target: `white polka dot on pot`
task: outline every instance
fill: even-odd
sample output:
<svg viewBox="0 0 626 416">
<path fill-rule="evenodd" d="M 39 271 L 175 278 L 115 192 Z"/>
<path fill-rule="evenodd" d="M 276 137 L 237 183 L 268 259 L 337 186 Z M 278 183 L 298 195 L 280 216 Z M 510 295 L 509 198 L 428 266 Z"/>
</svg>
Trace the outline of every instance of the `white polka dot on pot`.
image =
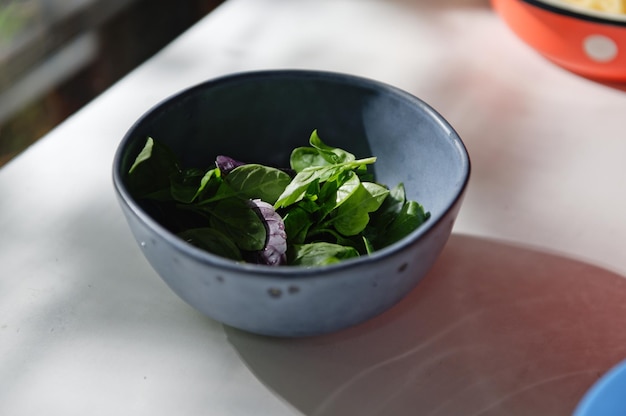
<svg viewBox="0 0 626 416">
<path fill-rule="evenodd" d="M 586 55 L 591 59 L 598 62 L 608 62 L 614 59 L 618 53 L 618 48 L 616 43 L 610 38 L 606 36 L 597 34 L 586 36 L 583 42 L 583 49 Z"/>
</svg>

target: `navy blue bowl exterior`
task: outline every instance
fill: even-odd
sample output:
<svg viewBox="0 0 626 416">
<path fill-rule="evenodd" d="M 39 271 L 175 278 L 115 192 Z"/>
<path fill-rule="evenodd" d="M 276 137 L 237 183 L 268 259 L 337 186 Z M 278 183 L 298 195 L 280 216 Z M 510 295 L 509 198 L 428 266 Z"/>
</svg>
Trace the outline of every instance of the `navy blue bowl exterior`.
<svg viewBox="0 0 626 416">
<path fill-rule="evenodd" d="M 383 312 L 403 298 L 427 273 L 446 243 L 460 208 L 470 173 L 470 161 L 463 143 L 451 126 L 425 102 L 392 86 L 350 75 L 316 71 L 280 70 L 240 73 L 211 80 L 177 94 L 154 107 L 135 123 L 122 140 L 114 161 L 113 180 L 119 201 L 133 234 L 151 265 L 175 293 L 202 313 L 228 325 L 252 332 L 277 336 L 305 336 L 326 333 L 359 323 Z M 225 154 L 244 161 L 287 166 L 291 148 L 306 145 L 313 128 L 329 144 L 353 151 L 358 157 L 377 156 L 375 173 L 379 182 L 393 185 L 403 181 L 409 197 L 422 203 L 432 215 L 428 222 L 401 241 L 371 255 L 321 268 L 274 267 L 237 263 L 199 250 L 173 235 L 147 214 L 125 189 L 125 175 L 148 135 L 165 142 L 190 166 L 210 166 L 217 154 Z"/>
</svg>

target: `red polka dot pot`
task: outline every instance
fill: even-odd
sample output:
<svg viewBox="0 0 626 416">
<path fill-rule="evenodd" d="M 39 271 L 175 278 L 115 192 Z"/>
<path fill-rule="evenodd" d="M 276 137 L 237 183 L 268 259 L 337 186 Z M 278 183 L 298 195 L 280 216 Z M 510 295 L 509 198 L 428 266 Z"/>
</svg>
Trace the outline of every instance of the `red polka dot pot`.
<svg viewBox="0 0 626 416">
<path fill-rule="evenodd" d="M 517 36 L 548 59 L 566 69 L 583 76 L 600 80 L 621 82 L 626 81 L 626 15 L 594 11 L 557 0 L 491 0 L 494 9 Z"/>
</svg>

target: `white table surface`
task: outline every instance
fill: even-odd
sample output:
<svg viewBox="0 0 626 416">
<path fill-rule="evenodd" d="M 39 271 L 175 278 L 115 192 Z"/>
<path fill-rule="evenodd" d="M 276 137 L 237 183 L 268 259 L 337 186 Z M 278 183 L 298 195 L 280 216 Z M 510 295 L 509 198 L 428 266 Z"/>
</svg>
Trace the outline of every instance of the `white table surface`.
<svg viewBox="0 0 626 416">
<path fill-rule="evenodd" d="M 466 415 L 569 415 L 584 392 L 605 370 L 626 356 L 626 220 L 625 88 L 600 84 L 566 72 L 537 55 L 512 34 L 483 0 L 229 0 L 146 63 L 0 170 L 0 415 Z M 117 145 L 130 125 L 156 102 L 188 86 L 226 73 L 269 68 L 310 68 L 352 73 L 394 84 L 429 102 L 455 127 L 467 145 L 473 164 L 472 178 L 454 232 L 436 267 L 404 301 L 383 315 L 355 328 L 316 338 L 288 340 L 266 338 L 236 331 L 200 315 L 174 295 L 151 269 L 132 238 L 113 194 L 110 165 Z"/>
</svg>

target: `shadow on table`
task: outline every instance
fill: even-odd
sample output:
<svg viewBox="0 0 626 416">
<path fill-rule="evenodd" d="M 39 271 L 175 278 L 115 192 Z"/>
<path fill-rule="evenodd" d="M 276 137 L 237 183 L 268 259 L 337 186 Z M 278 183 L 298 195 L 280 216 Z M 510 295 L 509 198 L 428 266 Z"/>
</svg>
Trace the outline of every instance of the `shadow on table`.
<svg viewBox="0 0 626 416">
<path fill-rule="evenodd" d="M 267 387 L 306 415 L 419 415 L 423 416 L 548 415 L 570 415 L 587 388 L 606 370 L 626 355 L 626 279 L 603 269 L 566 258 L 521 247 L 469 236 L 453 235 L 433 270 L 403 301 L 387 312 L 361 325 L 330 335 L 299 339 L 280 339 L 258 336 L 230 328 L 225 328 L 229 340 L 251 370 Z"/>
<path fill-rule="evenodd" d="M 600 83 L 600 84 L 610 88 L 626 92 L 626 82 L 618 82 L 606 81 L 606 82 L 590 80 L 592 81 Z"/>
</svg>

